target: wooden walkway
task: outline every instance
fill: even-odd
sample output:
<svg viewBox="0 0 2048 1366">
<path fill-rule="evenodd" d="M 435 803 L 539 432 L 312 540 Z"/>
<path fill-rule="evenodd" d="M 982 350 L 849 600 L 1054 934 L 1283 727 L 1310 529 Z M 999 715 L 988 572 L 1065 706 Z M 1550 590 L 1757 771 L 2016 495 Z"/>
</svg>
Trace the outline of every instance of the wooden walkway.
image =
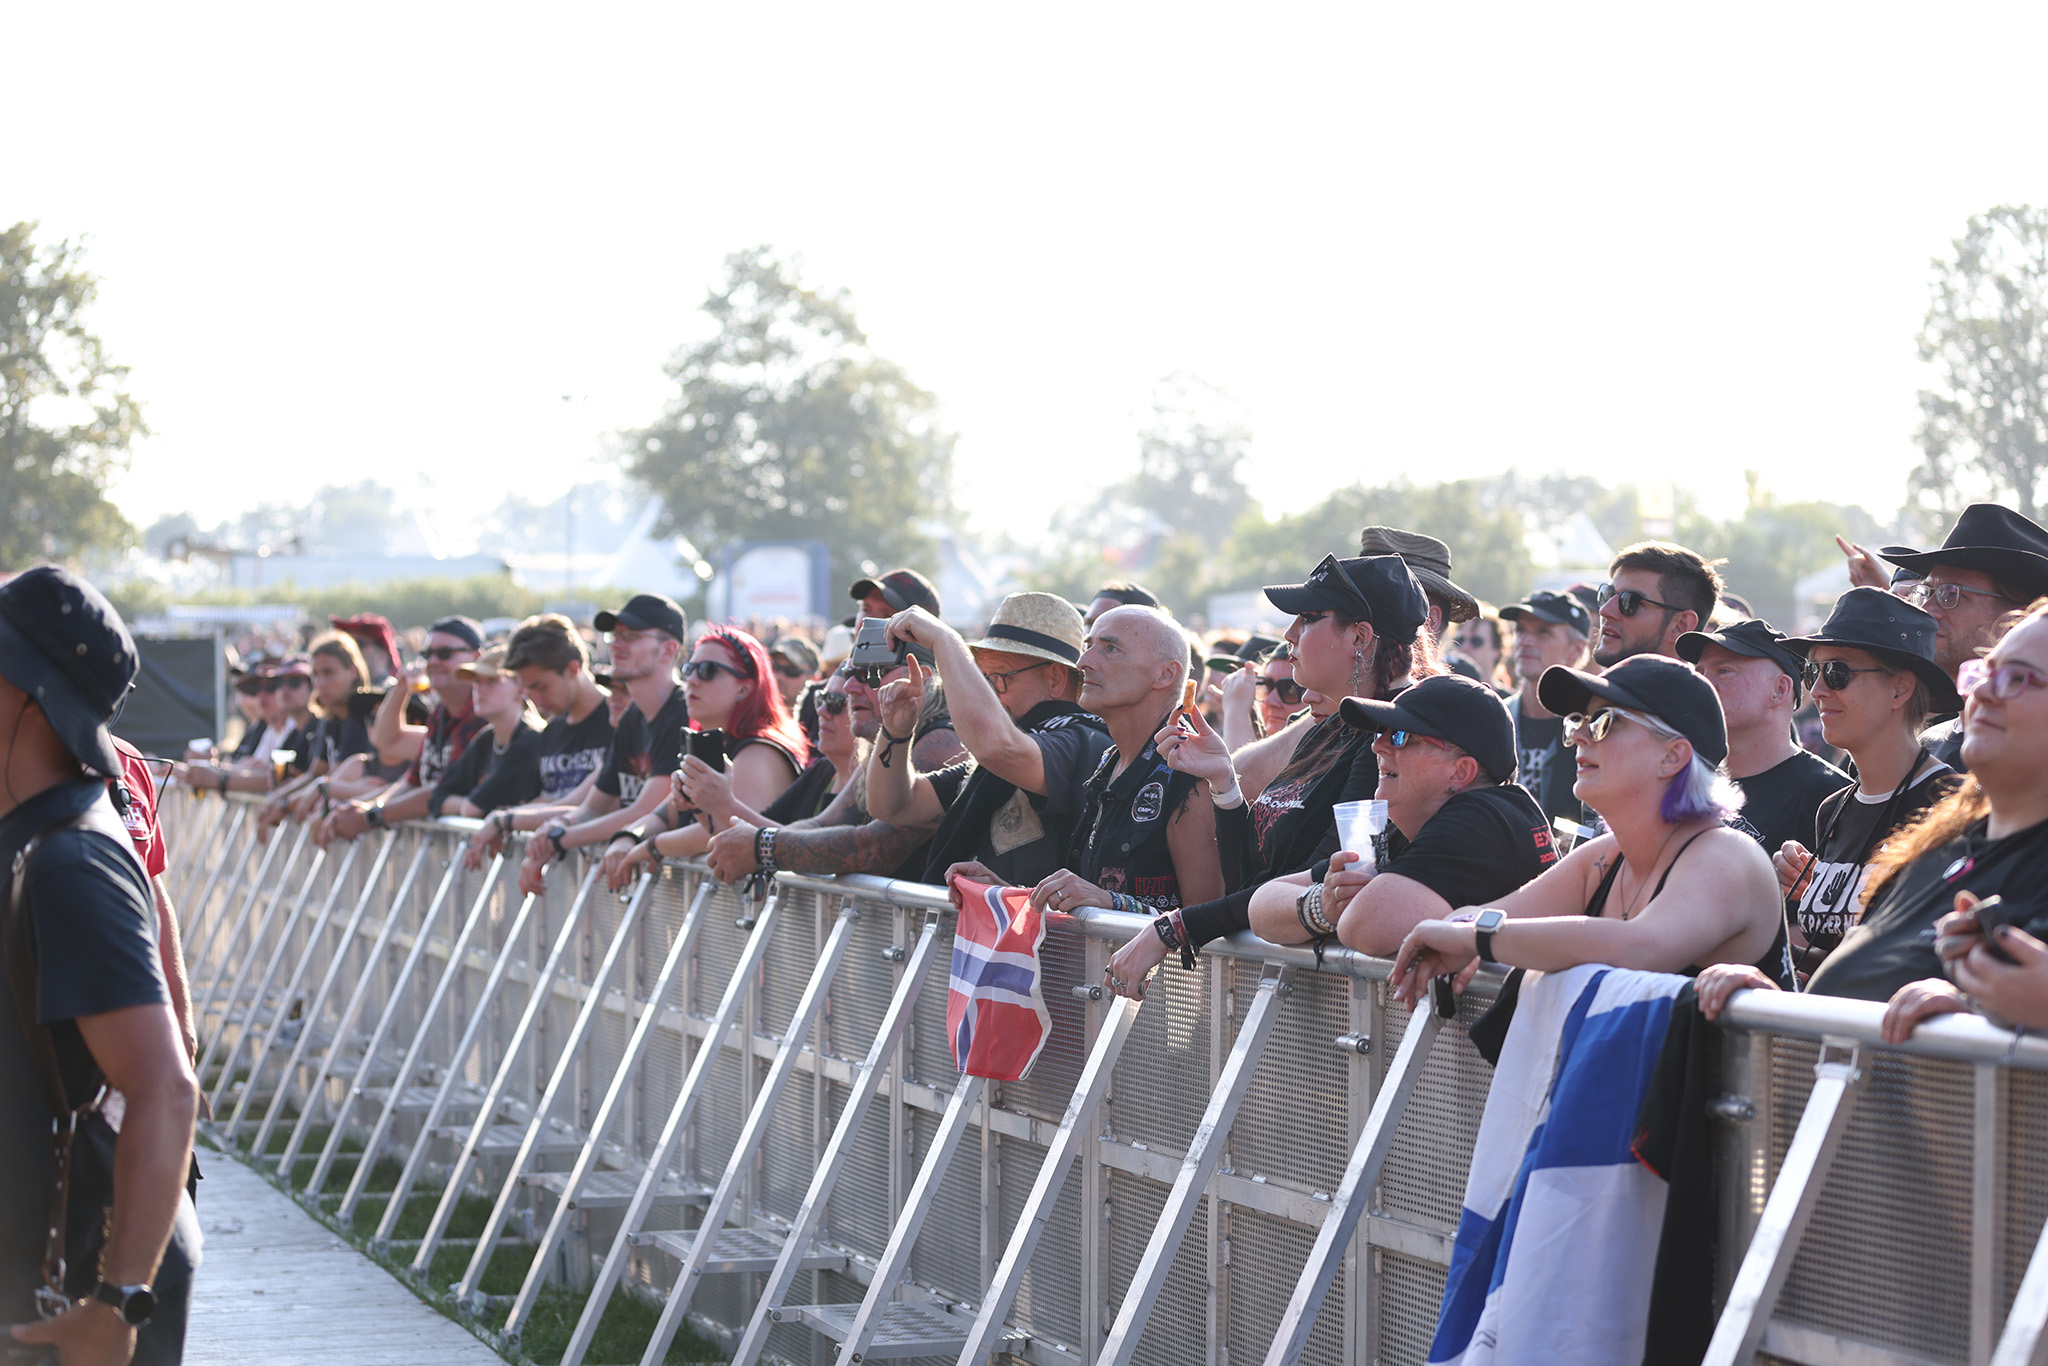
<svg viewBox="0 0 2048 1366">
<path fill-rule="evenodd" d="M 195 1287 L 184 1360 L 192 1366 L 293 1366 L 297 1363 L 348 1363 L 352 1366 L 503 1366 L 503 1359 L 467 1331 L 420 1300 L 404 1286 L 241 1163 L 217 1151 L 201 1153 L 205 1178 L 200 1187 L 199 1220 L 204 1233 L 204 1252 Z"/>
</svg>

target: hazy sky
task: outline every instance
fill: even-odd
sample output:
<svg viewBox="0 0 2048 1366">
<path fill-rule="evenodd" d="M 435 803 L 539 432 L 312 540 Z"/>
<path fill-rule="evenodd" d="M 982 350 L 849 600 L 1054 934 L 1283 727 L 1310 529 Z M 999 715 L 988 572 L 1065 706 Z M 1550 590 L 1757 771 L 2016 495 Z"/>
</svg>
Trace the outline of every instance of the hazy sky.
<svg viewBox="0 0 2048 1366">
<path fill-rule="evenodd" d="M 2048 200 L 2038 57 L 2048 44 L 2044 7 L 1425 6 L 1072 8 L 663 6 L 85 7 L 0 1 L 11 108 L 32 111 L 0 162 L 0 221 L 40 219 L 44 236 L 86 233 L 103 292 L 93 315 L 155 428 L 119 497 L 137 521 L 188 508 L 203 519 L 365 476 L 450 503 L 552 496 L 599 460 L 605 433 L 652 419 L 666 395 L 663 360 L 705 327 L 696 309 L 727 251 L 764 241 L 802 257 L 810 283 L 847 288 L 876 348 L 937 394 L 959 439 L 959 487 L 981 524 L 1042 529 L 1052 507 L 1129 470 L 1152 383 L 1184 369 L 1235 394 L 1256 432 L 1249 482 L 1269 508 L 1297 509 L 1344 483 L 1559 468 L 1635 479 L 1664 472 L 1723 511 L 1738 506 L 1745 467 L 1786 497 L 1832 496 L 1888 510 L 1910 465 L 1929 264 L 1982 208 Z"/>
</svg>

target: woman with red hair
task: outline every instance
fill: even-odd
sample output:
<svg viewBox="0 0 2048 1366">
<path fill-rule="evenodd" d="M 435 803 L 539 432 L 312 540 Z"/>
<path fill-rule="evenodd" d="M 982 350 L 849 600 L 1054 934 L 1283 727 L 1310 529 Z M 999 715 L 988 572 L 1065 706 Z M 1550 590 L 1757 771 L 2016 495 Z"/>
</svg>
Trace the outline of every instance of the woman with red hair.
<svg viewBox="0 0 2048 1366">
<path fill-rule="evenodd" d="M 654 818 L 671 827 L 626 849 L 624 838 L 642 832 L 622 831 L 606 860 L 608 880 L 614 887 L 623 885 L 637 868 L 651 864 L 655 857 L 690 857 L 704 853 L 714 829 L 700 814 L 709 812 L 719 827 L 734 817 L 765 825 L 759 814 L 794 781 L 812 757 L 809 742 L 779 694 L 766 649 L 753 635 L 735 628 L 711 627 L 702 634 L 682 672 L 693 732 L 722 732 L 726 771 L 722 774 L 692 754 L 672 776 L 672 796 Z"/>
</svg>

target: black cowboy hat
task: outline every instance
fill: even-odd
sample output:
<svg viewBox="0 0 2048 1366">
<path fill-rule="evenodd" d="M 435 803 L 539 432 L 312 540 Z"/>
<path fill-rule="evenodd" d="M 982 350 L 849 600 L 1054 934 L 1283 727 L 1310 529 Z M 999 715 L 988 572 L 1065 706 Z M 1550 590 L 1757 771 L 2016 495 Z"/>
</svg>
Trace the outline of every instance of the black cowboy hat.
<svg viewBox="0 0 2048 1366">
<path fill-rule="evenodd" d="M 1787 639 L 1784 645 L 1804 658 L 1815 645 L 1827 645 L 1859 649 L 1911 670 L 1928 685 L 1933 713 L 1958 711 L 1961 702 L 1951 677 L 1935 663 L 1934 644 L 1939 624 L 1931 614 L 1881 588 L 1854 587 L 1839 599 L 1825 624 L 1815 634 Z"/>
<path fill-rule="evenodd" d="M 1939 564 L 1981 572 L 2030 598 L 2048 593 L 2048 530 L 2015 511 L 1998 504 L 1978 503 L 1966 507 L 1938 549 L 1922 551 L 1903 546 L 1885 546 L 1877 552 L 1883 559 L 1922 575 Z"/>
</svg>

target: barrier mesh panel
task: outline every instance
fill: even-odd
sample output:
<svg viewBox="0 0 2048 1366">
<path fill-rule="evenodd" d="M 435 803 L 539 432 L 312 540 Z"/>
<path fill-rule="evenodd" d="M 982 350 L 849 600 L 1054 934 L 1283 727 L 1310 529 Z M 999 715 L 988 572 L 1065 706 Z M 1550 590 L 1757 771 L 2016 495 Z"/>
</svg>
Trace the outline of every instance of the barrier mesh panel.
<svg viewBox="0 0 2048 1366">
<path fill-rule="evenodd" d="M 1425 1072 L 1413 1093 L 1384 1166 L 1379 1186 L 1380 1208 L 1385 1213 L 1447 1231 L 1454 1230 L 1459 1219 L 1469 1161 L 1492 1071 L 1471 1045 L 1464 1030 L 1490 1003 L 1468 998 L 1460 1004 L 1458 1017 L 1438 1033 Z M 1373 1043 L 1381 1068 L 1390 1065 L 1408 1024 L 1408 1011 L 1390 998 L 1383 984 L 1374 988 L 1385 1004 Z"/>
<path fill-rule="evenodd" d="M 1153 978 L 1120 1057 L 1103 1110 L 1104 1127 L 1120 1141 L 1143 1144 L 1154 1150 L 1182 1156 L 1204 1110 L 1213 1081 L 1209 973 L 1218 970 L 1218 960 L 1209 960 L 1194 974 L 1170 966 Z"/>
<path fill-rule="evenodd" d="M 1180 1366 L 1204 1358 L 1209 1340 L 1209 1285 L 1207 1247 L 1210 1201 L 1199 1203 L 1156 1300 L 1131 1360 L 1148 1366 Z M 1109 1322 L 1113 1323 L 1149 1241 L 1169 1190 L 1166 1186 L 1113 1169 L 1106 1173 L 1109 1208 Z"/>
<path fill-rule="evenodd" d="M 982 1129 L 970 1123 L 965 1130 L 940 1181 L 911 1257 L 910 1278 L 959 1301 L 979 1301 L 986 1284 L 982 1271 Z M 913 1177 L 921 1168 L 939 1127 L 940 1116 L 918 1111 L 912 1117 L 912 1149 L 906 1170 Z"/>
<path fill-rule="evenodd" d="M 1318 1230 L 1238 1206 L 1226 1206 L 1223 1226 L 1231 1253 L 1225 1274 L 1228 1312 L 1224 1340 L 1233 1361 L 1261 1361 L 1276 1332 L 1289 1296 L 1279 1288 L 1291 1285 L 1308 1258 Z M 1342 1366 L 1347 1290 L 1341 1273 L 1329 1289 L 1320 1316 L 1300 1359 L 1307 1366 Z"/>
<path fill-rule="evenodd" d="M 2044 1151 L 2040 1136 L 2048 1132 L 2048 1078 L 2036 1073 L 2014 1072 L 2007 1074 L 2008 1090 L 2001 1149 L 2005 1157 L 2003 1227 L 2003 1271 L 1997 1307 L 1998 1322 L 2002 1324 L 2048 1221 L 2048 1151 Z"/>
<path fill-rule="evenodd" d="M 895 942 L 897 915 L 890 906 L 870 901 L 859 903 L 861 913 L 845 958 L 830 991 L 824 1016 L 827 1051 L 835 1056 L 851 1060 L 863 1058 L 879 1032 L 900 971 L 883 955 Z M 914 943 L 922 918 L 905 917 L 907 932 L 902 941 L 906 954 Z"/>
<path fill-rule="evenodd" d="M 1261 1062 L 1229 1135 L 1229 1166 L 1241 1175 L 1263 1174 L 1274 1184 L 1327 1194 L 1336 1190 L 1354 1138 L 1349 1104 L 1350 1074 L 1358 1055 L 1337 1051 L 1332 1042 L 1348 1029 L 1349 983 L 1338 979 L 1296 973 L 1291 980 L 1291 992 L 1282 999 Z M 1261 975 L 1259 964 L 1233 963 L 1235 1005 L 1233 1035 L 1255 995 Z"/>
<path fill-rule="evenodd" d="M 1073 1159 L 1061 1193 L 1040 1236 L 1036 1254 L 1023 1275 L 1010 1320 L 1036 1337 L 1047 1337 L 1072 1349 L 1083 1340 L 1085 1307 L 1093 1301 L 1082 1281 L 1081 1206 L 1082 1178 L 1079 1159 Z M 1015 1137 L 998 1136 L 996 1157 L 999 1188 L 1000 1230 L 996 1243 L 998 1259 L 1013 1233 L 1045 1159 L 1046 1148 Z"/>
<path fill-rule="evenodd" d="M 1972 1085 L 1969 1066 L 1865 1050 L 1867 1079 L 1781 1297 L 1776 1316 L 1848 1338 L 1894 1344 L 1929 1361 L 1962 1361 L 1968 1345 Z M 1774 1095 L 1771 1143 L 1773 1172 L 1777 1171 L 1813 1082 L 1814 1043 L 1783 1038 L 1774 1042 L 1770 1071 Z M 1873 1207 L 1883 1208 L 1883 1219 L 1870 1218 Z M 1924 1254 L 1901 1256 L 1902 1248 Z"/>
<path fill-rule="evenodd" d="M 890 1109 L 887 1096 L 878 1096 L 871 1104 L 858 1132 L 847 1146 L 847 1154 L 828 1205 L 825 1232 L 829 1240 L 873 1258 L 885 1247 L 894 1216 L 890 1192 Z M 827 1086 L 831 1097 L 829 1111 L 835 1122 L 847 1096 L 847 1088 L 832 1082 Z"/>
<path fill-rule="evenodd" d="M 1051 1035 L 1026 1079 L 998 1084 L 997 1105 L 1058 1123 L 1078 1082 L 1088 1051 L 1086 1004 L 1074 997 L 1071 989 L 1086 977 L 1084 940 L 1069 925 L 1051 924 L 1041 951 L 1042 993 L 1051 1021 Z"/>
<path fill-rule="evenodd" d="M 1375 1360 L 1379 1366 L 1421 1366 L 1427 1359 L 1448 1269 L 1427 1261 L 1378 1251 L 1379 1310 L 1375 1338 Z"/>
</svg>

